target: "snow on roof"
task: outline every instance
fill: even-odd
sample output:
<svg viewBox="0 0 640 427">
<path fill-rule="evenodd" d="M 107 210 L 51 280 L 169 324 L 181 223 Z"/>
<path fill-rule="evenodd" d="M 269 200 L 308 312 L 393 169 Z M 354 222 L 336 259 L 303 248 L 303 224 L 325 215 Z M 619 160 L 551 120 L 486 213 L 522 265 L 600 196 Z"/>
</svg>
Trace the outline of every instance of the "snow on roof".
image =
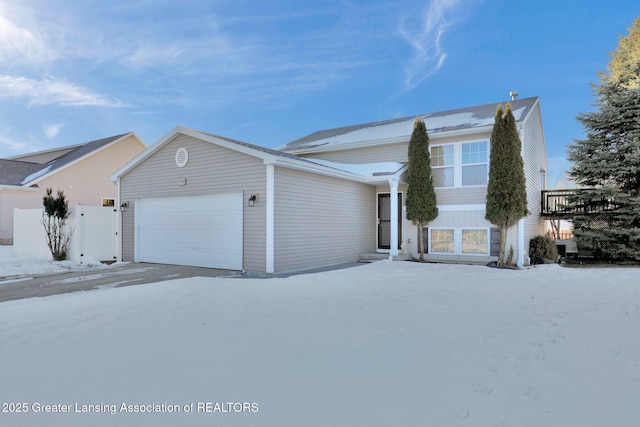
<svg viewBox="0 0 640 427">
<path fill-rule="evenodd" d="M 20 185 L 24 185 L 40 177 L 45 175 L 51 171 L 52 165 L 48 165 L 48 166 L 35 172 L 30 175 L 29 175 L 20 182 Z"/>
<path fill-rule="evenodd" d="M 430 135 L 442 132 L 484 127 L 493 125 L 498 102 L 479 106 L 383 121 L 319 131 L 289 143 L 278 149 L 290 152 L 303 152 L 307 150 L 320 150 L 338 147 L 349 148 L 345 146 L 354 144 L 397 139 L 402 140 L 408 140 L 413 130 L 413 124 L 416 117 L 424 119 L 428 131 Z M 534 97 L 512 101 L 511 103 L 515 119 L 518 122 L 524 119 L 535 103 L 538 98 Z"/>
<path fill-rule="evenodd" d="M 395 162 L 383 162 L 359 164 L 352 164 L 340 163 L 317 159 L 310 159 L 311 161 L 322 165 L 354 174 L 366 178 L 383 175 L 392 175 L 396 173 L 405 166 L 404 164 Z"/>
</svg>

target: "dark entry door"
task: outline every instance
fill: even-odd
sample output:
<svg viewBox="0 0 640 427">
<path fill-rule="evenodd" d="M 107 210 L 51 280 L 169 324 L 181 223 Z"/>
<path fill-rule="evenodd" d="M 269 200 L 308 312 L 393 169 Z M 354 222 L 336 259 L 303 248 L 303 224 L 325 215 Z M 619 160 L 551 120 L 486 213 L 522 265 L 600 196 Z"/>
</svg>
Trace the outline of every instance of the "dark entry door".
<svg viewBox="0 0 640 427">
<path fill-rule="evenodd" d="M 390 221 L 391 205 L 391 198 L 390 194 L 378 194 L 378 249 L 391 249 L 390 242 L 390 233 L 391 225 Z M 402 194 L 399 192 L 397 201 L 398 217 L 398 236 L 397 249 L 400 249 L 402 241 Z"/>
</svg>

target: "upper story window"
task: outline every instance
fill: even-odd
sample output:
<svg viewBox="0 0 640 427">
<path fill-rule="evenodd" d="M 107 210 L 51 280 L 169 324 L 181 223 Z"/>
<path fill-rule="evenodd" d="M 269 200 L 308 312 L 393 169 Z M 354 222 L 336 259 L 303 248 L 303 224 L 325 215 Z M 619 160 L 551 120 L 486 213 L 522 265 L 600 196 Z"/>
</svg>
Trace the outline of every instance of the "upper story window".
<svg viewBox="0 0 640 427">
<path fill-rule="evenodd" d="M 462 157 L 461 161 L 462 165 L 462 186 L 485 185 L 487 184 L 488 174 L 488 164 L 487 141 L 479 141 L 475 142 L 465 143 L 461 144 Z"/>
<path fill-rule="evenodd" d="M 437 146 L 431 147 L 431 152 L 430 154 L 432 170 L 432 174 L 435 187 L 452 187 L 454 184 L 454 145 L 444 145 L 442 146 Z"/>
<path fill-rule="evenodd" d="M 474 186 L 482 186 L 487 185 L 488 179 L 488 140 L 480 140 L 467 142 L 434 146 L 430 147 L 430 153 L 433 179 L 435 188 Z"/>
</svg>

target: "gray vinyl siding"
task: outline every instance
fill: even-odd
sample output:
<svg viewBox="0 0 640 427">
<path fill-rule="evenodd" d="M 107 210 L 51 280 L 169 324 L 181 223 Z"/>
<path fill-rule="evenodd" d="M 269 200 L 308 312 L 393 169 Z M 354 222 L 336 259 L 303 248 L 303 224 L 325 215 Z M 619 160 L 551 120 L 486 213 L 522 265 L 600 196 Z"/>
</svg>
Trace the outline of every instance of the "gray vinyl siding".
<svg viewBox="0 0 640 427">
<path fill-rule="evenodd" d="M 400 143 L 355 149 L 342 150 L 317 153 L 300 154 L 300 156 L 341 163 L 359 164 L 364 163 L 391 162 L 399 162 L 404 163 L 408 161 L 408 141 Z"/>
<path fill-rule="evenodd" d="M 544 137 L 539 105 L 538 103 L 532 110 L 523 125 L 523 129 L 521 134 L 523 150 L 523 157 L 526 181 L 528 206 L 529 214 L 524 221 L 524 246 L 525 256 L 528 255 L 529 240 L 536 235 L 544 234 L 545 230 L 545 224 L 540 215 L 541 205 L 541 192 L 544 188 L 542 170 L 548 170 Z"/>
<path fill-rule="evenodd" d="M 275 167 L 275 249 L 275 271 L 280 272 L 355 261 L 361 253 L 375 251 L 375 187 L 368 185 L 287 169 Z"/>
<path fill-rule="evenodd" d="M 252 194 L 259 194 L 259 200 L 254 207 L 248 207 L 243 203 L 243 269 L 250 271 L 266 271 L 266 168 L 261 159 L 256 158 L 184 135 L 179 135 L 120 179 L 121 202 L 129 201 L 130 207 L 123 213 L 122 228 L 123 261 L 132 261 L 134 257 L 134 221 L 135 199 L 144 198 L 210 195 L 242 191 L 246 201 Z M 186 147 L 189 153 L 188 164 L 181 169 L 175 165 L 175 153 L 178 147 Z M 180 185 L 181 179 L 186 179 L 186 186 Z"/>
<path fill-rule="evenodd" d="M 481 187 L 468 187 L 446 188 L 442 188 L 436 189 L 436 197 L 438 205 L 459 205 L 486 204 L 486 196 L 487 186 Z"/>
</svg>

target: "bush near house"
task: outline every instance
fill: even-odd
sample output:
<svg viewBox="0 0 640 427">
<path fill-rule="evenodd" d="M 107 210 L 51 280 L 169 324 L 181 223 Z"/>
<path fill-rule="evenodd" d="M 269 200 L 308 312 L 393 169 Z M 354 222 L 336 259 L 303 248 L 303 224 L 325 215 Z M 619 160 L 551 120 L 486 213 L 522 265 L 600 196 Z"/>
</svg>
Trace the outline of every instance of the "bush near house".
<svg viewBox="0 0 640 427">
<path fill-rule="evenodd" d="M 529 250 L 530 261 L 533 265 L 537 264 L 552 263 L 556 262 L 558 255 L 557 248 L 554 241 L 547 235 L 542 236 L 540 235 L 530 239 Z"/>
</svg>

